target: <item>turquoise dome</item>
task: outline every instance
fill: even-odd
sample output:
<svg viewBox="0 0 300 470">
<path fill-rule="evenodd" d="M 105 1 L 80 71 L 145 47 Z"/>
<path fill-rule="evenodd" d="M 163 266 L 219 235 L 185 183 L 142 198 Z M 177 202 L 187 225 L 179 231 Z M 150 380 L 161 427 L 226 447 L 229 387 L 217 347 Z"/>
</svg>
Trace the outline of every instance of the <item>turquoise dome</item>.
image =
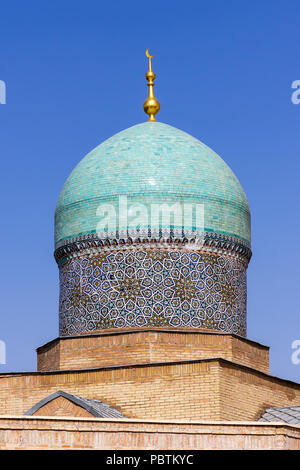
<svg viewBox="0 0 300 470">
<path fill-rule="evenodd" d="M 250 212 L 245 194 L 238 180 L 226 163 L 212 150 L 195 138 L 184 132 L 171 126 L 158 122 L 146 122 L 126 129 L 105 141 L 85 156 L 74 169 L 63 187 L 57 204 L 55 218 L 55 240 L 56 248 L 70 240 L 80 236 L 95 233 L 99 218 L 96 211 L 101 203 L 117 205 L 119 196 L 127 196 L 129 203 L 141 203 L 149 207 L 154 203 L 175 203 L 179 201 L 187 201 L 191 203 L 204 204 L 204 231 L 235 237 L 250 247 Z"/>
</svg>

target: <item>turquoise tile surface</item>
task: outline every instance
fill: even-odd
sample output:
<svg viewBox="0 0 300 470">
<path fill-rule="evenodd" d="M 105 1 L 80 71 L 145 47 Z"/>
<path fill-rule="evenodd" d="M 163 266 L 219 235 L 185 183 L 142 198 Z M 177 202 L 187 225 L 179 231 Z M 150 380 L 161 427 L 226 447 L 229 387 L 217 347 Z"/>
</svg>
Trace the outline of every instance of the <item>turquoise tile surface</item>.
<svg viewBox="0 0 300 470">
<path fill-rule="evenodd" d="M 56 246 L 63 240 L 95 232 L 99 218 L 96 213 L 99 204 L 110 203 L 117 209 L 119 196 L 127 196 L 128 204 L 141 203 L 150 208 L 153 203 L 172 203 L 181 202 L 204 204 L 204 225 L 206 231 L 229 235 L 250 243 L 250 211 L 246 196 L 238 180 L 226 163 L 210 148 L 185 132 L 160 122 L 146 122 L 127 129 L 113 136 L 98 146 L 82 159 L 69 176 L 60 194 L 55 213 L 55 240 Z"/>
</svg>

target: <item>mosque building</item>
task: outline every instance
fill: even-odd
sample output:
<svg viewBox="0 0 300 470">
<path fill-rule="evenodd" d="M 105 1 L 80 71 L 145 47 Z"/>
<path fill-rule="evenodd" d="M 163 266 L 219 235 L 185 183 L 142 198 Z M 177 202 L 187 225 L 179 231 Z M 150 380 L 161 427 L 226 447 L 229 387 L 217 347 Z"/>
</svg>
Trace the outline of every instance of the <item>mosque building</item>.
<svg viewBox="0 0 300 470">
<path fill-rule="evenodd" d="M 99 145 L 81 160 L 67 180 L 59 197 L 55 213 L 55 255 L 60 277 L 59 312 L 59 337 L 37 349 L 37 372 L 0 373 L 0 449 L 300 449 L 300 384 L 269 375 L 269 348 L 247 338 L 247 267 L 251 258 L 250 210 L 245 193 L 233 172 L 214 151 L 189 134 L 155 120 L 160 107 L 153 91 L 155 74 L 152 70 L 152 57 L 146 50 L 150 68 L 146 75 L 149 93 L 143 107 L 150 120 L 120 132 Z"/>
</svg>

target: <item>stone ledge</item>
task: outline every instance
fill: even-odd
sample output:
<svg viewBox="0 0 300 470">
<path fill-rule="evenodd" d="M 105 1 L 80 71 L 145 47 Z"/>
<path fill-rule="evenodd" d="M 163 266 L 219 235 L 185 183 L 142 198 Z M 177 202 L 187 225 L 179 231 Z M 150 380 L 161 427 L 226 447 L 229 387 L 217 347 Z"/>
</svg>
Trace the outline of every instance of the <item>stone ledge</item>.
<svg viewBox="0 0 300 470">
<path fill-rule="evenodd" d="M 37 422 L 50 421 L 63 423 L 64 421 L 69 422 L 93 422 L 97 424 L 102 423 L 120 423 L 121 425 L 126 424 L 157 424 L 176 425 L 199 426 L 212 426 L 216 427 L 221 426 L 226 426 L 228 429 L 232 427 L 245 426 L 263 428 L 273 427 L 297 429 L 300 431 L 300 425 L 291 424 L 279 421 L 270 422 L 252 421 L 226 421 L 222 420 L 220 421 L 200 420 L 174 419 L 155 419 L 119 418 L 101 418 L 93 417 L 47 416 L 32 415 L 34 416 L 21 415 L 23 416 L 10 414 L 8 415 L 0 415 L 0 430 L 3 425 L 3 421 L 9 420 L 19 422 Z"/>
</svg>

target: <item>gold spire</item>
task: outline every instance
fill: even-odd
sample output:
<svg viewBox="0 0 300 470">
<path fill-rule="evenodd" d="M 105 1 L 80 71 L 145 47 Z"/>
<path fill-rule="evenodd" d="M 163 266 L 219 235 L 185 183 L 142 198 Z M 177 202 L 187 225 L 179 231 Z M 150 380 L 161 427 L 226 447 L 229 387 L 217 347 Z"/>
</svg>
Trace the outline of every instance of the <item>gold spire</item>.
<svg viewBox="0 0 300 470">
<path fill-rule="evenodd" d="M 145 112 L 145 113 L 149 115 L 149 121 L 156 121 L 155 116 L 159 111 L 160 109 L 160 104 L 156 98 L 155 98 L 153 90 L 154 85 L 154 81 L 156 77 L 155 73 L 152 71 L 152 67 L 151 60 L 154 56 L 149 55 L 149 49 L 147 49 L 146 52 L 146 56 L 148 57 L 149 61 L 149 69 L 146 75 L 146 78 L 148 82 L 147 85 L 149 89 L 148 97 L 144 103 L 143 108 Z"/>
</svg>

